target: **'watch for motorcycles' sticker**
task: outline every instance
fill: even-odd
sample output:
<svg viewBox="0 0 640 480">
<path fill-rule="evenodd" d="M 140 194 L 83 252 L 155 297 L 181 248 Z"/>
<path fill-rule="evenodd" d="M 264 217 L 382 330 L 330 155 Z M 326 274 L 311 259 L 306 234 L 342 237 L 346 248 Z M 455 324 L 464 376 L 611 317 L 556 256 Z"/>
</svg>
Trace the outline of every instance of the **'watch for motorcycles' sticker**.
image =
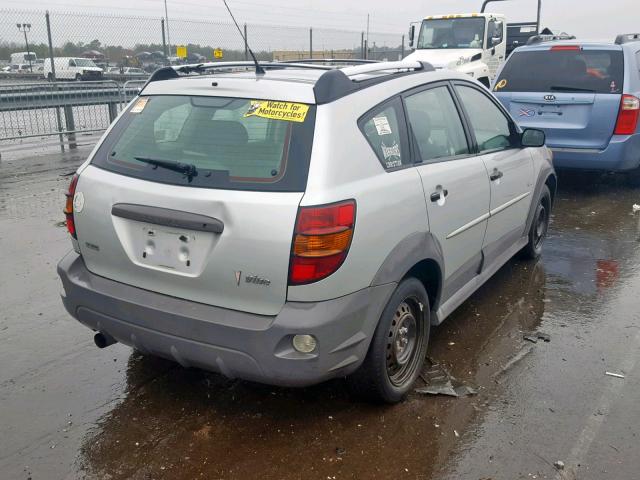
<svg viewBox="0 0 640 480">
<path fill-rule="evenodd" d="M 304 122 L 309 109 L 309 105 L 298 103 L 263 100 L 251 100 L 249 108 L 244 117 L 256 116 L 270 119 L 297 122 Z"/>
</svg>

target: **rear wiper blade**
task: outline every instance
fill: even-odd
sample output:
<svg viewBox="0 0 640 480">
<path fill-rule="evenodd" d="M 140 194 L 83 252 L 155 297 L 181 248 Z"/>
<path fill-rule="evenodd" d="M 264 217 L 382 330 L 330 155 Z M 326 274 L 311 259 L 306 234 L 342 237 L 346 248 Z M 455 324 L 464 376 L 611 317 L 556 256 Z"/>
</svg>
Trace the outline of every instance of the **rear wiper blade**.
<svg viewBox="0 0 640 480">
<path fill-rule="evenodd" d="M 596 93 L 595 90 L 577 87 L 558 85 L 560 86 L 552 86 L 551 85 L 550 90 L 555 91 L 565 91 L 570 92 L 572 91 L 577 92 Z"/>
<path fill-rule="evenodd" d="M 153 165 L 156 168 L 160 167 L 181 173 L 188 177 L 189 181 L 194 177 L 198 175 L 197 169 L 195 165 L 191 164 L 184 163 L 176 161 L 156 159 L 149 158 L 143 157 L 134 157 L 136 160 Z"/>
</svg>

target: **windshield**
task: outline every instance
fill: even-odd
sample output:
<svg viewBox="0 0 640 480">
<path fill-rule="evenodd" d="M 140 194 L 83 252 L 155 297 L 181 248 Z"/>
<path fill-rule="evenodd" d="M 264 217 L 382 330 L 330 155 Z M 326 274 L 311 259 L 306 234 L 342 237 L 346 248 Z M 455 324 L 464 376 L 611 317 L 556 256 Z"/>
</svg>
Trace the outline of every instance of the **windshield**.
<svg viewBox="0 0 640 480">
<path fill-rule="evenodd" d="M 494 87 L 495 92 L 577 92 L 611 94 L 621 94 L 623 86 L 623 51 L 605 50 L 584 50 L 577 48 L 570 50 L 552 50 L 516 52 L 509 58 Z"/>
<path fill-rule="evenodd" d="M 91 60 L 89 59 L 79 58 L 74 59 L 76 66 L 81 67 L 96 67 L 96 64 Z"/>
<path fill-rule="evenodd" d="M 475 18 L 435 19 L 424 20 L 422 24 L 417 46 L 418 49 L 453 49 L 476 48 L 482 48 L 485 28 L 485 20 L 482 16 Z"/>
<path fill-rule="evenodd" d="M 299 103 L 218 97 L 166 96 L 148 96 L 139 98 L 116 125 L 94 158 L 94 165 L 123 174 L 158 182 L 200 187 L 257 190 L 303 191 L 306 184 L 315 117 L 315 107 Z M 177 163 L 188 165 L 194 174 L 186 175 L 184 168 L 160 168 Z"/>
</svg>

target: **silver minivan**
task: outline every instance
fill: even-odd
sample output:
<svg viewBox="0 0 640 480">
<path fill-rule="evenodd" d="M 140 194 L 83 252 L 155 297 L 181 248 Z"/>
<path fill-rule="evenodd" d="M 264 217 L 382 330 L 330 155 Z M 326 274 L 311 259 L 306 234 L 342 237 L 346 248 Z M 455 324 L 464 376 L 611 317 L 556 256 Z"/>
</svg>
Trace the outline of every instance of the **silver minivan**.
<svg viewBox="0 0 640 480">
<path fill-rule="evenodd" d="M 65 291 L 63 301 L 70 314 L 93 331 L 99 348 L 119 341 L 144 353 L 172 359 L 184 366 L 204 368 L 232 377 L 285 386 L 305 386 L 345 375 L 356 392 L 370 399 L 396 403 L 408 393 L 423 367 L 431 325 L 439 324 L 516 253 L 538 258 L 547 231 L 557 181 L 542 131 L 520 130 L 494 97 L 480 84 L 466 76 L 418 62 L 367 63 L 340 68 L 316 64 L 263 64 L 264 73 L 243 62 L 161 68 L 140 93 L 108 130 L 70 184 L 65 211 L 74 249 L 57 266 Z"/>
</svg>

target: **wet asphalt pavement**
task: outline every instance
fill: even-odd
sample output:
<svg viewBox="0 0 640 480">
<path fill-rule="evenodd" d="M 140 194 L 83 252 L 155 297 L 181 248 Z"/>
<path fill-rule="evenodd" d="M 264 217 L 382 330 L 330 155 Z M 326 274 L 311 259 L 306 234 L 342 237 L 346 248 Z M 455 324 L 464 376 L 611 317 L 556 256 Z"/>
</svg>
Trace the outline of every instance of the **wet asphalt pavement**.
<svg viewBox="0 0 640 480">
<path fill-rule="evenodd" d="M 513 260 L 433 333 L 428 356 L 465 384 L 477 388 L 478 395 L 461 398 L 413 394 L 402 404 L 392 407 L 363 404 L 349 397 L 341 380 L 302 390 L 281 389 L 234 380 L 138 354 L 120 344 L 99 351 L 93 344 L 91 332 L 67 316 L 59 299 L 61 286 L 55 271 L 56 262 L 71 248 L 65 228 L 61 227 L 63 195 L 71 173 L 88 152 L 82 149 L 78 155 L 25 158 L 0 162 L 0 479 L 246 479 L 448 479 L 493 480 L 537 479 L 634 480 L 640 478 L 640 312 L 640 214 L 632 215 L 632 205 L 640 202 L 640 191 L 627 187 L 619 177 L 563 176 L 544 256 L 537 264 Z M 523 335 L 538 332 L 548 333 L 551 342 L 523 340 Z M 565 463 L 563 471 L 553 466 L 557 460 Z M 624 375 L 620 378 L 604 375 L 607 371 Z"/>
</svg>

